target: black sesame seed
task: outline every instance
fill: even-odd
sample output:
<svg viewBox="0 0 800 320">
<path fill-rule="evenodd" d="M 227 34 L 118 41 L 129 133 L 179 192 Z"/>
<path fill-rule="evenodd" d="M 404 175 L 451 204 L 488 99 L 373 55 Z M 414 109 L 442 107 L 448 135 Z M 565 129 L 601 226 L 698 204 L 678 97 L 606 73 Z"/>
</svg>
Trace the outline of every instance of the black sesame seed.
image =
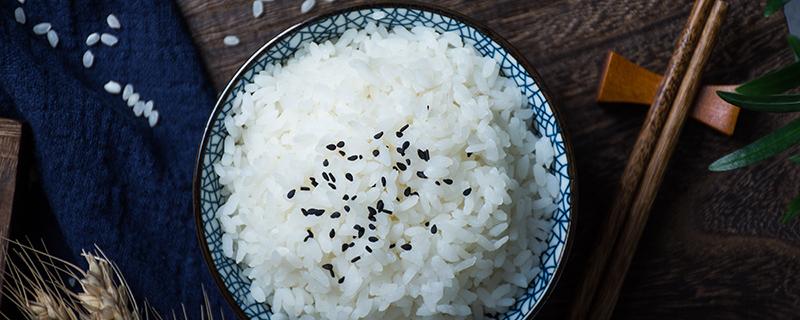
<svg viewBox="0 0 800 320">
<path fill-rule="evenodd" d="M 368 220 L 373 221 L 371 222 L 375 222 L 378 220 L 374 217 L 376 216 L 371 215 L 369 217 L 368 215 Z"/>
<path fill-rule="evenodd" d="M 329 181 L 330 181 L 330 179 L 327 173 L 325 172 L 323 172 L 322 175 L 324 180 Z"/>
<path fill-rule="evenodd" d="M 349 200 L 349 196 L 346 194 L 344 195 L 343 195 L 342 199 L 343 201 L 347 201 Z"/>
<path fill-rule="evenodd" d="M 387 182 L 386 181 L 385 177 L 381 177 L 381 183 L 383 187 L 386 187 Z"/>
<path fill-rule="evenodd" d="M 346 154 L 344 151 L 340 150 L 339 153 L 341 156 L 345 156 Z"/>
<path fill-rule="evenodd" d="M 427 228 L 430 224 L 430 222 L 425 222 L 424 224 Z"/>
<path fill-rule="evenodd" d="M 408 167 L 404 164 L 400 162 L 398 162 L 397 161 L 396 166 L 400 171 L 405 171 L 407 168 Z"/>
<path fill-rule="evenodd" d="M 411 159 L 407 158 L 406 157 L 405 161 L 407 165 L 411 165 Z"/>
<path fill-rule="evenodd" d="M 323 166 L 326 167 L 329 165 L 329 162 L 326 158 L 323 162 Z"/>
<path fill-rule="evenodd" d="M 341 148 L 345 146 L 345 142 L 344 141 L 340 141 L 336 144 L 336 148 L 337 147 Z"/>
<path fill-rule="evenodd" d="M 309 216 L 310 215 L 321 216 L 324 214 L 325 210 L 323 209 L 318 209 L 310 208 L 307 211 Z"/>
<path fill-rule="evenodd" d="M 336 186 L 332 183 L 328 183 L 328 185 L 331 189 L 336 190 Z"/>
<path fill-rule="evenodd" d="M 309 214 L 307 210 L 303 208 L 301 208 L 301 211 L 304 216 L 308 216 Z"/>
<path fill-rule="evenodd" d="M 379 150 L 376 149 L 372 151 L 373 156 L 376 157 L 380 154 Z"/>
<path fill-rule="evenodd" d="M 376 238 L 378 237 L 372 236 L 367 239 L 371 242 L 376 242 L 380 239 Z"/>
<path fill-rule="evenodd" d="M 472 191 L 471 188 L 468 188 L 464 190 L 462 194 L 465 196 L 468 196 L 471 192 Z"/>
<path fill-rule="evenodd" d="M 405 156 L 405 150 L 403 148 L 399 147 L 396 148 L 397 153 L 401 155 L 401 156 Z"/>
<path fill-rule="evenodd" d="M 377 183 L 376 183 L 372 185 L 371 188 L 375 188 L 377 185 Z"/>
<path fill-rule="evenodd" d="M 429 161 L 430 159 L 429 151 L 427 150 L 422 151 L 424 150 L 417 149 L 419 158 L 425 161 Z"/>
<path fill-rule="evenodd" d="M 430 110 L 430 106 L 428 104 L 426 107 L 427 110 Z"/>
<path fill-rule="evenodd" d="M 371 248 L 369 246 L 365 246 L 365 250 L 370 253 L 371 253 L 373 252 Z"/>
<path fill-rule="evenodd" d="M 432 234 L 436 234 L 438 230 L 437 226 L 435 225 L 433 225 L 430 230 L 430 231 Z"/>
<path fill-rule="evenodd" d="M 403 193 L 405 197 L 407 197 L 411 195 L 411 189 L 410 187 L 406 187 Z"/>
<path fill-rule="evenodd" d="M 314 234 L 309 230 L 307 230 L 307 235 L 304 239 L 304 242 L 307 242 L 309 239 L 314 237 Z"/>
<path fill-rule="evenodd" d="M 308 187 L 301 187 L 300 190 L 303 191 L 310 191 L 310 188 Z"/>
<path fill-rule="evenodd" d="M 331 229 L 329 233 L 329 237 L 332 238 L 336 237 L 335 236 L 335 230 L 333 229 Z"/>
<path fill-rule="evenodd" d="M 393 214 L 393 211 L 384 209 L 384 210 L 381 211 L 383 212 L 390 215 Z"/>
<path fill-rule="evenodd" d="M 334 173 L 330 173 L 328 174 L 331 180 L 331 182 L 335 183 L 336 181 L 336 179 L 334 175 L 332 174 Z"/>
<path fill-rule="evenodd" d="M 349 247 L 353 247 L 356 245 L 354 244 L 356 243 L 352 242 L 348 244 Z"/>
<path fill-rule="evenodd" d="M 360 238 L 363 237 L 364 233 L 365 233 L 365 229 L 361 226 L 357 224 L 352 227 L 358 232 L 358 236 L 356 237 Z"/>
<path fill-rule="evenodd" d="M 349 248 L 348 244 L 342 244 L 341 249 L 342 252 L 344 252 Z"/>
<path fill-rule="evenodd" d="M 363 156 L 362 155 L 358 155 L 358 159 L 363 159 Z"/>
<path fill-rule="evenodd" d="M 341 215 L 341 213 L 337 211 L 336 211 L 331 214 L 331 218 L 339 218 Z"/>
<path fill-rule="evenodd" d="M 408 251 L 412 249 L 412 245 L 407 243 L 402 245 L 401 244 L 401 248 L 404 250 Z"/>
<path fill-rule="evenodd" d="M 314 177 L 311 177 L 309 178 L 313 187 L 317 187 L 318 185 L 318 184 Z"/>
<path fill-rule="evenodd" d="M 439 181 L 435 181 L 435 185 L 440 186 L 441 185 Z"/>
<path fill-rule="evenodd" d="M 412 195 L 419 196 L 419 193 L 415 191 L 410 194 Z"/>
<path fill-rule="evenodd" d="M 379 211 L 383 211 L 384 207 L 384 203 L 383 200 L 378 200 L 376 205 L 376 209 Z"/>
<path fill-rule="evenodd" d="M 403 137 L 403 133 L 398 131 L 397 133 L 396 131 L 396 137 L 399 138 Z"/>
<path fill-rule="evenodd" d="M 336 149 L 336 146 L 334 144 L 330 144 L 326 146 L 327 149 L 332 151 Z"/>
<path fill-rule="evenodd" d="M 397 197 L 395 198 L 397 202 L 401 202 L 400 201 L 399 197 Z"/>
<path fill-rule="evenodd" d="M 374 208 L 370 206 L 367 207 L 367 208 L 369 212 L 369 215 L 373 215 L 377 214 L 377 210 Z"/>
<path fill-rule="evenodd" d="M 395 247 L 396 245 L 397 244 L 393 243 L 389 245 L 389 249 L 391 249 Z"/>
<path fill-rule="evenodd" d="M 353 177 L 351 173 L 346 173 L 345 176 L 346 179 L 352 182 L 353 181 Z"/>
<path fill-rule="evenodd" d="M 294 197 L 295 193 L 295 189 L 293 189 L 288 192 L 287 197 L 288 199 L 292 199 Z"/>
<path fill-rule="evenodd" d="M 473 153 L 469 152 L 467 152 L 467 157 L 471 157 Z"/>
<path fill-rule="evenodd" d="M 349 261 L 352 263 L 354 263 L 360 260 L 362 258 L 359 256 L 357 256 Z"/>
<path fill-rule="evenodd" d="M 423 171 L 417 171 L 416 174 L 419 178 L 426 179 L 428 178 Z"/>
<path fill-rule="evenodd" d="M 409 127 L 409 124 L 407 124 L 402 127 L 400 127 L 402 128 L 398 131 L 403 132 Z"/>
<path fill-rule="evenodd" d="M 338 279 L 338 283 L 341 284 L 344 282 L 345 278 L 344 276 Z"/>
<path fill-rule="evenodd" d="M 347 205 L 345 205 L 344 208 L 345 211 L 348 212 L 350 211 L 350 207 Z M 353 200 L 355 197 L 354 195 Z"/>
<path fill-rule="evenodd" d="M 375 230 L 376 228 L 376 226 L 375 225 L 370 223 L 368 226 L 370 230 Z"/>
<path fill-rule="evenodd" d="M 452 179 L 443 179 L 442 181 L 448 185 L 452 185 L 453 181 Z"/>
<path fill-rule="evenodd" d="M 349 157 L 346 159 L 350 161 L 354 161 L 358 160 L 358 156 L 357 155 L 353 155 Z"/>
<path fill-rule="evenodd" d="M 374 139 L 380 139 L 383 135 L 383 131 L 380 132 L 374 135 Z"/>
<path fill-rule="evenodd" d="M 351 199 L 354 200 L 356 200 L 357 196 L 358 195 L 353 195 Z"/>
<path fill-rule="evenodd" d="M 410 145 L 410 142 L 409 141 L 405 141 L 402 145 L 402 149 L 405 151 Z"/>
<path fill-rule="evenodd" d="M 333 267 L 332 264 L 325 264 L 321 266 L 323 267 L 322 268 L 326 270 L 332 270 Z"/>
</svg>

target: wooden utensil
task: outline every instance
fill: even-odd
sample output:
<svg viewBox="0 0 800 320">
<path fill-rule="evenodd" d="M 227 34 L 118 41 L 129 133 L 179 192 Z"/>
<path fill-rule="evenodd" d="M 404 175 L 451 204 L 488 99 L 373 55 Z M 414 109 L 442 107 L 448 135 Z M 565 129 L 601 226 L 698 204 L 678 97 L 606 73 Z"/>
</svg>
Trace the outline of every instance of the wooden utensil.
<svg viewBox="0 0 800 320">
<path fill-rule="evenodd" d="M 609 214 L 599 242 L 590 260 L 589 267 L 570 311 L 570 320 L 597 319 L 592 308 L 599 286 L 607 271 L 606 267 L 615 247 L 620 232 L 627 222 L 628 213 L 639 188 L 642 176 L 651 157 L 656 143 L 666 120 L 699 42 L 701 31 L 705 27 L 712 4 L 712 0 L 697 0 L 694 5 L 686 25 L 678 40 L 664 77 L 635 144 L 623 174 L 619 191 L 615 202 Z"/>
<path fill-rule="evenodd" d="M 17 168 L 19 151 L 21 136 L 21 124 L 15 121 L 6 119 L 0 119 L 0 242 L 2 246 L 2 251 L 0 251 L 0 291 L 2 287 L 5 263 L 6 241 L 8 237 L 9 225 L 11 220 L 12 208 L 15 193 Z"/>
<path fill-rule="evenodd" d="M 601 103 L 622 103 L 650 105 L 655 97 L 660 83 L 663 77 L 640 66 L 628 60 L 614 51 L 610 51 L 606 61 L 598 92 L 597 101 Z M 731 105 L 717 96 L 716 91 L 734 92 L 736 85 L 707 85 L 702 88 L 694 104 L 690 116 L 694 119 L 715 130 L 726 135 L 731 136 L 734 132 L 740 110 L 737 106 Z"/>
<path fill-rule="evenodd" d="M 727 11 L 727 5 L 724 1 L 716 0 L 709 18 L 702 32 L 698 47 L 694 53 L 686 74 L 680 85 L 678 93 L 668 115 L 667 119 L 645 171 L 636 197 L 633 202 L 624 227 L 617 241 L 602 281 L 592 306 L 590 314 L 591 319 L 609 319 L 616 304 L 621 287 L 648 219 L 651 209 L 661 185 L 667 166 L 676 146 L 684 124 L 700 87 L 701 75 L 716 42 L 717 36 Z"/>
</svg>

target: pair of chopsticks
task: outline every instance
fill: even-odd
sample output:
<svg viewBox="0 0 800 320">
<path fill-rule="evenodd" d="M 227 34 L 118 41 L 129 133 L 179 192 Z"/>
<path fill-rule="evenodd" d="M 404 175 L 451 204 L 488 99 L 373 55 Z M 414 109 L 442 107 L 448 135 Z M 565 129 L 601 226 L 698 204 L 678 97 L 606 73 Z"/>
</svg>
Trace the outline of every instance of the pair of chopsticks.
<svg viewBox="0 0 800 320">
<path fill-rule="evenodd" d="M 622 284 L 649 216 L 650 211 L 684 124 L 700 85 L 701 74 L 713 48 L 727 9 L 727 4 L 721 0 L 696 0 L 687 23 L 680 37 L 656 96 L 647 115 L 623 174 L 620 188 L 597 247 L 588 265 L 587 272 L 570 313 L 570 319 L 577 320 L 587 319 L 598 320 L 610 318 L 616 304 Z"/>
</svg>

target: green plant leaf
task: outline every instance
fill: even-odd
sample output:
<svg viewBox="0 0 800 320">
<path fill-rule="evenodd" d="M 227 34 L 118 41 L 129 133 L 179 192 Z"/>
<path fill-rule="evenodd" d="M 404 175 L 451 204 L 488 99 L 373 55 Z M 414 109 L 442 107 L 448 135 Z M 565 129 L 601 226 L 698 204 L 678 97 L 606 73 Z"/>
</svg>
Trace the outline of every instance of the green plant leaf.
<svg viewBox="0 0 800 320">
<path fill-rule="evenodd" d="M 789 159 L 790 161 L 796 163 L 796 164 L 800 164 L 800 154 L 799 154 L 789 157 Z"/>
<path fill-rule="evenodd" d="M 788 207 L 786 212 L 782 218 L 782 223 L 787 223 L 793 219 L 795 219 L 799 214 L 800 216 L 800 196 L 798 196 L 789 203 Z"/>
<path fill-rule="evenodd" d="M 752 143 L 717 160 L 709 166 L 709 170 L 714 171 L 727 171 L 747 166 L 768 158 L 773 156 L 787 149 L 800 141 L 800 117 L 787 125 L 760 139 Z"/>
<path fill-rule="evenodd" d="M 748 96 L 730 92 L 721 91 L 717 91 L 718 96 L 729 103 L 748 110 L 764 112 L 775 112 L 779 113 L 788 112 L 795 112 L 800 111 L 800 95 L 784 95 L 762 96 Z"/>
<path fill-rule="evenodd" d="M 789 45 L 790 47 L 793 51 L 795 55 L 796 60 L 800 60 L 800 38 L 797 37 L 793 35 L 789 35 L 788 38 Z"/>
<path fill-rule="evenodd" d="M 796 62 L 779 70 L 777 70 L 769 73 L 748 82 L 736 88 L 736 92 L 745 95 L 756 96 L 760 96 L 780 94 L 797 87 L 800 86 L 800 62 Z"/>
<path fill-rule="evenodd" d="M 765 9 L 765 13 L 764 13 L 767 17 L 773 14 L 783 8 L 783 6 L 791 1 L 792 0 L 768 0 Z"/>
</svg>

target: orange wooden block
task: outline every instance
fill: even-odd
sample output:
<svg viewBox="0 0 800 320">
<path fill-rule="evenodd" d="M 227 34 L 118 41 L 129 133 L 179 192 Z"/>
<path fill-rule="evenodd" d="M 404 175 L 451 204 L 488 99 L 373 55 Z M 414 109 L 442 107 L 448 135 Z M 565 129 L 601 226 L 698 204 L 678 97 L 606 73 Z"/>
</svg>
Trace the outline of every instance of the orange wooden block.
<svg viewBox="0 0 800 320">
<path fill-rule="evenodd" d="M 612 50 L 608 56 L 598 91 L 597 101 L 601 103 L 624 103 L 650 105 L 656 95 L 662 76 L 646 69 L 626 59 Z M 716 91 L 725 91 L 732 92 L 737 85 L 709 85 L 701 88 L 694 103 L 690 117 L 730 137 L 734 132 L 740 108 L 728 103 L 717 96 Z"/>
</svg>

